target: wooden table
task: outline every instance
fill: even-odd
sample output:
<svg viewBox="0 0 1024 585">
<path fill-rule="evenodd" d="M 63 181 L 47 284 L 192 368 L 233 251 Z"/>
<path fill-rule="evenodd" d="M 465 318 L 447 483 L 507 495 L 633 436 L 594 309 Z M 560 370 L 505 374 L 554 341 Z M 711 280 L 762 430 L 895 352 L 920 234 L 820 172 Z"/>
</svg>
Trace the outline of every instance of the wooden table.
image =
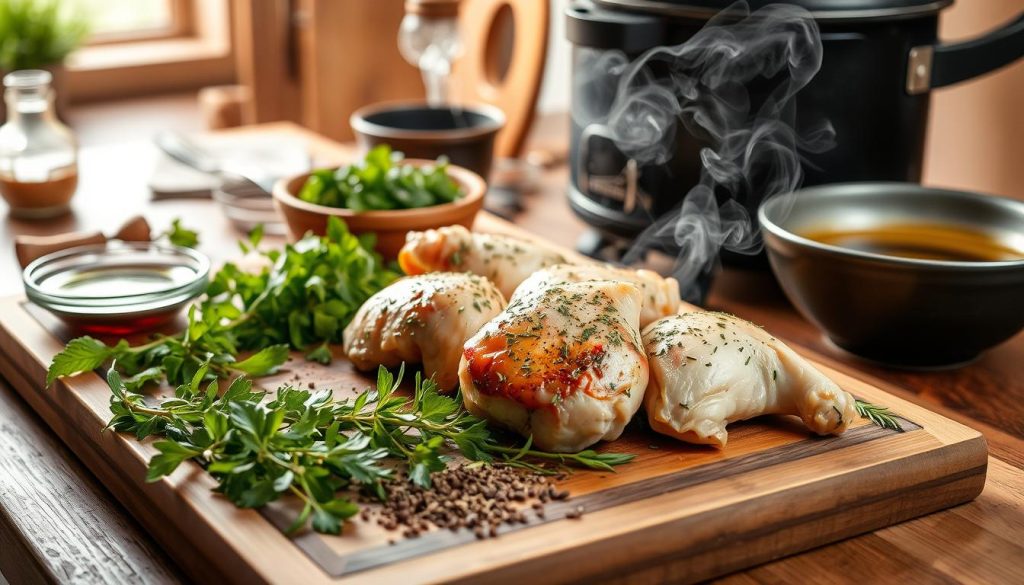
<svg viewBox="0 0 1024 585">
<path fill-rule="evenodd" d="M 894 581 L 1018 582 L 1024 572 L 1024 406 L 1024 335 L 1020 335 L 965 368 L 944 372 L 900 372 L 866 364 L 831 348 L 811 325 L 799 316 L 764 274 L 725 271 L 716 282 L 709 304 L 763 324 L 772 332 L 819 353 L 825 361 L 984 432 L 991 452 L 987 488 L 975 502 L 755 568 L 721 579 L 729 583 L 807 582 L 852 583 Z M 0 569 L 12 583 L 51 581 L 176 582 L 186 578 L 109 494 L 0 379 Z M 203 250 L 218 260 L 236 255 L 236 234 L 209 201 L 150 201 L 146 181 L 158 154 L 147 144 L 130 144 L 88 150 L 82 156 L 82 185 L 74 205 L 74 214 L 47 226 L 0 219 L 0 241 L 9 242 L 14 234 L 113 227 L 132 213 L 143 211 L 158 230 L 177 217 L 201 230 Z M 586 227 L 568 211 L 563 192 L 567 179 L 564 165 L 545 172 L 540 192 L 528 196 L 518 224 L 558 243 L 571 246 Z M 304 136 L 318 161 L 342 160 L 350 150 L 283 123 L 240 131 Z M 13 294 L 21 288 L 12 251 L 0 253 L 0 295 Z M 557 147 L 557 127 L 536 138 L 533 145 Z"/>
</svg>

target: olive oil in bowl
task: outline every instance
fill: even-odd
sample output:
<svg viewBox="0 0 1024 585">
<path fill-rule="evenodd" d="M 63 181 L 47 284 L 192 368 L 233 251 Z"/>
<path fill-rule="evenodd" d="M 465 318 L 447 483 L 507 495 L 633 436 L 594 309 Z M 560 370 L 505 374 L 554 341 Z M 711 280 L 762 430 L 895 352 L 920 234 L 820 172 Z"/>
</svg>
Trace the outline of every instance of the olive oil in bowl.
<svg viewBox="0 0 1024 585">
<path fill-rule="evenodd" d="M 804 237 L 822 243 L 856 251 L 913 259 L 966 262 L 998 262 L 1024 259 L 1024 251 L 1010 246 L 987 233 L 950 224 L 890 224 L 861 229 L 822 229 L 807 231 L 800 234 Z"/>
</svg>

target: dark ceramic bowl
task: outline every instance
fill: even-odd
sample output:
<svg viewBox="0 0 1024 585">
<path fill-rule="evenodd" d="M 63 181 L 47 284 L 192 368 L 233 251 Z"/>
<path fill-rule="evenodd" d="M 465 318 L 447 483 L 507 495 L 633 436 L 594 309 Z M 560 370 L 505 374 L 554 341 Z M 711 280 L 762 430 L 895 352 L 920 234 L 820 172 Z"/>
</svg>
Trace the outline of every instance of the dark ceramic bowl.
<svg viewBox="0 0 1024 585">
<path fill-rule="evenodd" d="M 467 169 L 487 180 L 492 166 L 494 138 L 505 123 L 505 117 L 499 108 L 487 105 L 467 105 L 456 108 L 433 108 L 421 102 L 386 102 L 363 107 L 352 114 L 350 122 L 360 148 L 366 151 L 380 144 L 389 144 L 394 150 L 403 152 L 408 158 L 434 160 L 443 154 L 454 164 Z"/>
<path fill-rule="evenodd" d="M 980 231 L 1011 248 L 1024 251 L 1024 202 L 998 197 L 930 188 L 904 183 L 852 183 L 809 188 L 768 200 L 759 210 L 760 223 L 772 268 L 789 299 L 804 316 L 820 327 L 837 346 L 862 357 L 894 366 L 921 368 L 953 366 L 971 361 L 985 350 L 1007 340 L 1024 327 L 1024 260 L 977 262 L 913 259 L 853 250 L 808 239 L 798 234 L 825 229 L 862 229 L 897 224 L 946 224 Z"/>
</svg>

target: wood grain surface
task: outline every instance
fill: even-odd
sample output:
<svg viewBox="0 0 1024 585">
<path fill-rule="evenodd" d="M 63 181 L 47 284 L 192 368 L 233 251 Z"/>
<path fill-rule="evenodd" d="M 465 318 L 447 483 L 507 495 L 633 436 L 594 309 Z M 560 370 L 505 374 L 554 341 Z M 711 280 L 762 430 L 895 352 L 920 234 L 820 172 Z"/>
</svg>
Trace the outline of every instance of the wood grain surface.
<svg viewBox="0 0 1024 585">
<path fill-rule="evenodd" d="M 790 308 L 783 297 L 759 276 L 725 271 L 713 290 L 712 304 L 764 324 L 772 333 L 811 347 L 828 363 L 905 398 L 928 406 L 984 432 L 992 455 L 985 492 L 969 504 L 731 575 L 720 581 L 731 583 L 823 582 L 835 583 L 891 582 L 1018 582 L 1013 577 L 1024 572 L 1024 556 L 1011 554 L 1024 527 L 1024 482 L 1021 422 L 1024 416 L 1024 335 L 1019 335 L 961 371 L 929 373 L 897 372 L 869 365 L 837 352 L 823 342 L 817 331 Z M 0 568 L 14 583 L 65 580 L 66 566 L 91 564 L 63 548 L 47 547 L 55 538 L 66 542 L 70 550 L 85 548 L 95 541 L 110 549 L 125 541 L 145 543 L 124 559 L 140 574 L 166 574 L 168 562 L 149 537 L 140 533 L 117 502 L 83 470 L 36 419 L 6 404 L 21 402 L 0 379 L 0 428 L 33 438 L 3 444 L 20 455 L 21 464 L 0 493 Z M 204 226 L 204 250 L 215 256 L 232 251 L 236 234 L 202 202 L 149 202 L 145 184 L 156 153 L 147 144 L 90 149 L 83 153 L 82 188 L 75 200 L 75 213 L 48 227 L 8 218 L 0 221 L 0 240 L 10 241 L 14 233 L 51 233 L 73 229 L 109 228 L 135 211 L 144 211 L 157 229 L 167 225 L 175 215 Z M 572 245 L 585 227 L 567 210 L 563 193 L 567 170 L 557 166 L 544 174 L 540 192 L 526 196 L 517 224 L 564 245 Z M 46 501 L 63 500 L 74 510 L 108 510 L 120 520 L 101 520 L 92 528 L 58 514 L 30 529 L 27 522 L 16 522 L 24 498 Z M 241 131 L 304 137 L 321 162 L 344 160 L 348 149 L 286 125 L 271 125 Z M 541 131 L 530 144 L 556 160 L 563 151 L 564 119 L 536 125 Z M 20 290 L 12 253 L 0 256 L 0 293 L 9 294 Z M 617 579 L 629 583 L 667 581 L 674 575 L 668 567 Z M 61 475 L 62 481 L 32 483 L 30 478 L 47 474 Z M 95 558 L 85 574 L 103 576 L 101 563 Z M 95 490 L 65 490 L 63 486 L 91 483 Z M 995 542 L 996 561 L 985 552 Z"/>
<path fill-rule="evenodd" d="M 0 424 L 0 564 L 8 581 L 13 584 L 40 582 L 39 576 L 45 574 L 53 581 L 64 583 L 167 583 L 179 580 L 173 565 L 132 518 L 128 516 L 78 460 L 9 389 L 6 384 L 0 384 L 0 411 L 6 415 Z"/>
<path fill-rule="evenodd" d="M 91 372 L 68 378 L 40 391 L 39 384 L 51 357 L 67 340 L 69 332 L 50 315 L 18 297 L 0 301 L 0 371 L 40 415 L 196 579 L 220 578 L 233 582 L 331 581 L 418 582 L 515 582 L 545 578 L 563 581 L 642 573 L 650 564 L 671 566 L 677 581 L 695 582 L 911 518 L 975 498 L 983 489 L 987 463 L 985 442 L 977 432 L 823 366 L 823 372 L 855 396 L 888 406 L 905 418 L 905 433 L 882 429 L 860 419 L 842 436 L 819 438 L 784 417 L 768 417 L 734 426 L 727 449 L 718 450 L 662 439 L 645 429 L 629 428 L 620 439 L 598 448 L 636 453 L 637 459 L 614 474 L 578 471 L 559 483 L 572 494 L 569 501 L 548 504 L 545 516 L 525 526 L 504 526 L 498 538 L 478 542 L 468 529 L 455 534 L 442 530 L 388 544 L 389 535 L 371 523 L 351 521 L 340 538 L 308 533 L 291 540 L 280 529 L 286 525 L 251 510 L 239 510 L 210 490 L 214 481 L 190 462 L 165 479 L 145 484 L 144 467 L 155 452 L 151 445 L 113 432 L 92 437 L 107 421 L 109 392 L 101 375 Z M 300 358 L 276 375 L 257 381 L 270 390 L 296 376 L 317 386 L 356 391 L 372 381 L 340 358 L 328 367 L 303 363 Z M 474 229 L 539 239 L 504 221 L 482 213 Z M 587 511 L 583 519 L 569 519 L 581 507 Z M 286 500 L 270 509 L 290 506 Z"/>
</svg>

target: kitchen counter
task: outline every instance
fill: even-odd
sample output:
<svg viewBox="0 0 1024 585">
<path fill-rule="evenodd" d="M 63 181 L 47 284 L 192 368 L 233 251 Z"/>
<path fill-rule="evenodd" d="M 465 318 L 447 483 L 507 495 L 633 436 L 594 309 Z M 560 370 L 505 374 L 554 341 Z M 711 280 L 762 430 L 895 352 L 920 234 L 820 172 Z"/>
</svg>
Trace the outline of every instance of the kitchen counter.
<svg viewBox="0 0 1024 585">
<path fill-rule="evenodd" d="M 1024 335 L 1019 335 L 965 368 L 940 372 L 896 371 L 865 363 L 832 348 L 808 322 L 797 314 L 765 274 L 727 271 L 717 281 L 708 304 L 760 323 L 775 334 L 814 352 L 825 362 L 981 431 L 988 439 L 990 454 L 986 491 L 974 502 L 767 564 L 720 579 L 725 583 L 926 581 L 1014 582 L 1024 571 L 1024 433 Z M 12 583 L 48 581 L 173 582 L 187 579 L 153 541 L 32 412 L 4 381 L 0 380 L 0 569 Z M 82 155 L 82 184 L 74 204 L 74 214 L 43 227 L 6 218 L 0 222 L 0 241 L 9 242 L 16 233 L 50 233 L 75 229 L 114 229 L 132 213 L 143 212 L 157 232 L 179 216 L 187 226 L 200 229 L 202 250 L 219 260 L 238 254 L 234 241 L 238 237 L 210 201 L 150 201 L 146 181 L 158 154 L 148 143 L 89 148 Z M 571 246 L 586 227 L 570 213 L 562 191 L 567 181 L 567 167 L 557 164 L 544 173 L 540 192 L 528 195 L 516 223 L 559 244 Z M 315 136 L 287 123 L 233 131 L 304 137 L 320 163 L 345 159 L 350 149 Z M 0 295 L 17 294 L 21 287 L 12 251 L 0 254 Z M 534 138 L 533 146 L 558 151 L 557 144 L 543 135 Z"/>
</svg>

